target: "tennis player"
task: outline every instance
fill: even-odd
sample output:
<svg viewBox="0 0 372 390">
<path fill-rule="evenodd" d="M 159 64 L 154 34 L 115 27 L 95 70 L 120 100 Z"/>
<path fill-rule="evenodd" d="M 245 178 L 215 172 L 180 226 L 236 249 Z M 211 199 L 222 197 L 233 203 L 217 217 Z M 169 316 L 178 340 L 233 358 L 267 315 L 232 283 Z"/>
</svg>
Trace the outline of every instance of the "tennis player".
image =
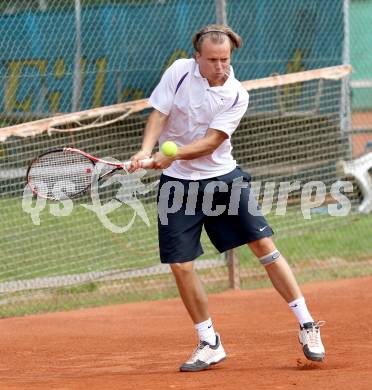
<svg viewBox="0 0 372 390">
<path fill-rule="evenodd" d="M 215 332 L 213 323 L 209 313 L 207 295 L 198 276 L 193 268 L 193 261 L 203 253 L 200 241 L 201 232 L 204 227 L 212 243 L 221 252 L 246 244 L 265 268 L 274 287 L 288 304 L 300 323 L 299 338 L 306 358 L 316 361 L 322 361 L 325 355 L 319 328 L 321 322 L 316 323 L 308 310 L 304 297 L 286 260 L 276 247 L 272 239 L 273 231 L 260 212 L 251 213 L 247 203 L 255 200 L 249 189 L 250 175 L 239 168 L 231 153 L 231 137 L 247 109 L 249 96 L 235 76 L 230 64 L 232 51 L 242 46 L 242 39 L 226 25 L 208 25 L 196 33 L 192 40 L 195 51 L 194 58 L 177 60 L 165 72 L 148 101 L 154 109 L 149 117 L 145 130 L 141 150 L 132 157 L 132 172 L 142 166 L 139 160 L 150 157 L 156 144 L 172 139 L 179 147 L 175 156 L 168 157 L 159 152 L 154 154 L 154 168 L 164 170 L 160 180 L 158 199 L 158 225 L 161 262 L 169 264 L 175 278 L 181 298 L 194 324 L 199 337 L 199 343 L 189 359 L 180 367 L 180 371 L 201 371 L 224 360 L 226 356 L 219 334 Z M 240 183 L 239 197 L 236 197 L 235 183 Z"/>
</svg>

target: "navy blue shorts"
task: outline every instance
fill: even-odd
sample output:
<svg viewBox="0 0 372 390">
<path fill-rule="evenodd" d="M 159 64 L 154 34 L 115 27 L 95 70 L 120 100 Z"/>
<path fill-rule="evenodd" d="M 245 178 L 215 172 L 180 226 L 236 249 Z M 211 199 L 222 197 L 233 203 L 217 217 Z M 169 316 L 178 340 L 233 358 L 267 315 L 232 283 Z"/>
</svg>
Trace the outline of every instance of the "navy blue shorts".
<svg viewBox="0 0 372 390">
<path fill-rule="evenodd" d="M 203 253 L 200 239 L 203 225 L 211 241 L 216 248 L 221 253 L 228 250 L 259 239 L 272 236 L 273 232 L 260 210 L 254 197 L 250 192 L 250 175 L 238 168 L 225 175 L 203 180 L 185 180 L 161 175 L 158 194 L 158 225 L 160 257 L 162 263 L 174 263 L 192 261 Z"/>
</svg>

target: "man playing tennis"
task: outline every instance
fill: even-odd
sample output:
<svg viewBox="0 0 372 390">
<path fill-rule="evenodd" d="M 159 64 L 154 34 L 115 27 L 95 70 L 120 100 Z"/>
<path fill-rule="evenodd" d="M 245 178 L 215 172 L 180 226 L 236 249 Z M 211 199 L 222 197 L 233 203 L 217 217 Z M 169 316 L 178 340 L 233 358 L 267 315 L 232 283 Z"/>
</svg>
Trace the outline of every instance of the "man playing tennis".
<svg viewBox="0 0 372 390">
<path fill-rule="evenodd" d="M 219 334 L 215 332 L 208 310 L 207 296 L 199 278 L 193 268 L 193 261 L 203 253 L 200 238 L 203 225 L 214 246 L 221 252 L 247 244 L 265 268 L 273 285 L 288 304 L 300 323 L 299 339 L 306 357 L 311 360 L 322 361 L 326 354 L 320 336 L 320 323 L 315 323 L 307 308 L 303 295 L 287 262 L 277 249 L 272 239 L 273 231 L 260 212 L 251 214 L 248 208 L 248 201 L 252 201 L 249 188 L 250 176 L 239 168 L 232 156 L 230 139 L 246 111 L 248 104 L 248 94 L 235 77 L 230 63 L 232 51 L 242 45 L 241 38 L 226 25 L 208 25 L 195 34 L 192 41 L 195 51 L 194 59 L 178 59 L 165 72 L 150 98 L 149 102 L 154 109 L 149 118 L 146 126 L 141 150 L 132 157 L 131 172 L 141 167 L 140 160 L 150 157 L 157 142 L 162 143 L 166 140 L 173 140 L 179 146 L 176 155 L 169 157 L 155 152 L 153 168 L 163 169 L 159 187 L 158 202 L 158 213 L 159 241 L 161 262 L 170 264 L 183 302 L 194 324 L 200 341 L 190 358 L 180 367 L 180 371 L 202 371 L 226 358 Z M 231 207 L 235 183 L 242 183 L 236 207 Z M 213 206 L 205 207 L 204 199 L 213 197 Z M 224 211 L 217 213 L 215 208 L 225 206 Z"/>
</svg>

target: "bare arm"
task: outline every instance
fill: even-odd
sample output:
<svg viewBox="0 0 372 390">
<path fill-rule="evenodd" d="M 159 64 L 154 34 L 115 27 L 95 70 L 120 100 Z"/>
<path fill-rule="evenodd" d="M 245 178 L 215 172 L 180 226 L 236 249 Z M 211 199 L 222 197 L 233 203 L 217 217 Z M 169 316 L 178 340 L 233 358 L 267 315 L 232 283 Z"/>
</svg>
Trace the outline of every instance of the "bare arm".
<svg viewBox="0 0 372 390">
<path fill-rule="evenodd" d="M 158 141 L 159 138 L 162 131 L 165 126 L 168 116 L 155 109 L 150 115 L 145 128 L 143 140 L 141 150 L 148 153 L 150 156 L 154 147 Z"/>
<path fill-rule="evenodd" d="M 180 160 L 190 160 L 212 154 L 221 144 L 224 141 L 228 138 L 227 134 L 221 131 L 209 128 L 204 137 L 196 140 L 189 144 L 179 148 L 175 157 L 175 159 Z"/>
<path fill-rule="evenodd" d="M 168 116 L 155 109 L 150 115 L 147 121 L 145 129 L 142 143 L 141 150 L 134 155 L 131 159 L 132 162 L 131 166 L 127 171 L 132 172 L 141 167 L 141 163 L 138 161 L 145 159 L 150 158 L 154 147 L 155 146 L 166 123 Z"/>
<path fill-rule="evenodd" d="M 192 142 L 189 144 L 179 148 L 176 155 L 171 157 L 167 157 L 162 153 L 157 153 L 153 156 L 154 162 L 152 168 L 157 169 L 164 169 L 168 167 L 176 160 L 190 160 L 212 154 L 221 144 L 225 140 L 229 137 L 227 134 L 221 131 L 215 129 L 209 128 L 206 132 L 205 136 Z M 165 125 L 168 117 L 164 114 L 156 110 L 154 110 L 149 117 L 145 129 L 141 150 L 132 157 L 132 164 L 128 172 L 132 172 L 141 167 L 139 160 L 145 159 L 150 157 L 153 149 L 156 144 Z"/>
<path fill-rule="evenodd" d="M 209 128 L 204 137 L 196 140 L 189 144 L 179 148 L 176 155 L 172 157 L 167 157 L 160 153 L 156 153 L 154 156 L 154 168 L 159 169 L 164 169 L 170 166 L 174 160 L 190 160 L 209 155 L 213 153 L 221 144 L 225 140 L 228 138 L 228 135 L 221 131 Z"/>
</svg>

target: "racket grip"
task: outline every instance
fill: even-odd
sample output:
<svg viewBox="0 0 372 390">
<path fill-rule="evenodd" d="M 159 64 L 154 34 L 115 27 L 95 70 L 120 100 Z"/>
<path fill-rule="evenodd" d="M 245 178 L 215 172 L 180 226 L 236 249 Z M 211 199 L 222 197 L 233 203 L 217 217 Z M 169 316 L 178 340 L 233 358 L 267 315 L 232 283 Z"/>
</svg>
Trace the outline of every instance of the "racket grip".
<svg viewBox="0 0 372 390">
<path fill-rule="evenodd" d="M 153 158 L 149 158 L 147 159 L 141 160 L 141 162 L 143 166 L 143 168 L 150 168 L 152 166 L 153 162 Z"/>
<path fill-rule="evenodd" d="M 149 158 L 141 160 L 140 160 L 143 168 L 151 168 L 153 162 L 153 158 Z M 123 164 L 126 169 L 130 167 L 131 165 L 131 161 L 128 161 Z"/>
</svg>

